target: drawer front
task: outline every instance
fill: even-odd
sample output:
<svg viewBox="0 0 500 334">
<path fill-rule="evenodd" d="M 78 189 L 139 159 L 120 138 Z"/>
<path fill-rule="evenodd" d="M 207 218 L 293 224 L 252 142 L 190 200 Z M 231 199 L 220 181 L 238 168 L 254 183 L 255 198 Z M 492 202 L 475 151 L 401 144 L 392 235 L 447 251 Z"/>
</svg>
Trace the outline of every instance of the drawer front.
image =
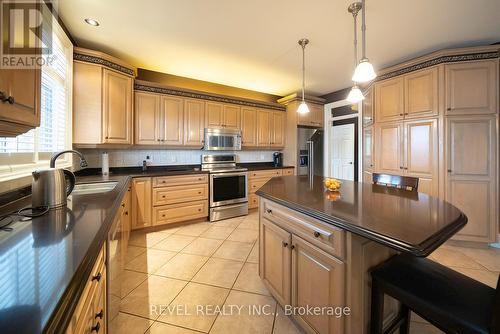
<svg viewBox="0 0 500 334">
<path fill-rule="evenodd" d="M 294 168 L 287 168 L 282 170 L 282 174 L 285 176 L 286 175 L 294 175 Z"/>
<path fill-rule="evenodd" d="M 181 175 L 171 176 L 153 177 L 153 187 L 160 187 L 171 186 L 184 185 L 193 184 L 208 183 L 208 174 L 195 174 L 193 175 Z"/>
<path fill-rule="evenodd" d="M 191 201 L 204 200 L 208 199 L 208 184 L 197 184 L 193 185 L 189 185 L 177 186 L 154 188 L 153 191 L 153 205 L 156 206 L 179 203 Z"/>
<path fill-rule="evenodd" d="M 254 193 L 266 183 L 271 179 L 269 178 L 266 178 L 262 179 L 252 179 L 248 181 L 248 192 L 249 194 L 253 194 Z"/>
<path fill-rule="evenodd" d="M 282 175 L 282 169 L 272 169 L 268 170 L 264 170 L 252 171 L 248 173 L 248 176 L 250 179 L 255 178 L 269 178 Z"/>
<path fill-rule="evenodd" d="M 207 199 L 202 201 L 196 201 L 192 202 L 175 204 L 161 206 L 153 208 L 153 214 L 154 218 L 153 225 L 159 225 L 173 223 L 206 217 L 208 216 L 208 203 Z"/>
<path fill-rule="evenodd" d="M 345 252 L 345 239 L 346 241 L 345 231 L 325 223 L 320 222 L 314 219 L 267 200 L 261 202 L 261 214 L 266 218 L 272 221 L 281 227 L 298 236 L 310 242 L 316 246 L 337 257 L 343 259 Z"/>
<path fill-rule="evenodd" d="M 259 204 L 259 196 L 258 196 L 255 194 L 250 194 L 248 198 L 248 207 L 249 209 L 258 208 Z"/>
</svg>

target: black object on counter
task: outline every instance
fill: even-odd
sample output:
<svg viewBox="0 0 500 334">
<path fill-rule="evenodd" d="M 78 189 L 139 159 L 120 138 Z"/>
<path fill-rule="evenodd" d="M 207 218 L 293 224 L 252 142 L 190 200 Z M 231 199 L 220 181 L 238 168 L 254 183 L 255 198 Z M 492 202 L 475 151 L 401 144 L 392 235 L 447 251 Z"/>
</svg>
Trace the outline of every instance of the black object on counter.
<svg viewBox="0 0 500 334">
<path fill-rule="evenodd" d="M 372 281 L 371 333 L 385 333 L 383 326 L 384 314 L 383 307 L 385 293 L 403 304 L 399 315 L 386 329 L 399 327 L 401 333 L 408 333 L 410 322 L 410 309 L 446 333 L 500 333 L 500 320 L 498 311 L 500 310 L 500 278 L 498 281 L 496 290 L 486 285 L 442 265 L 427 259 L 414 257 L 407 254 L 402 254 L 392 258 L 374 269 L 371 273 Z"/>
<path fill-rule="evenodd" d="M 273 155 L 273 163 L 274 167 L 282 167 L 283 165 L 283 156 L 281 152 L 274 152 Z"/>
</svg>

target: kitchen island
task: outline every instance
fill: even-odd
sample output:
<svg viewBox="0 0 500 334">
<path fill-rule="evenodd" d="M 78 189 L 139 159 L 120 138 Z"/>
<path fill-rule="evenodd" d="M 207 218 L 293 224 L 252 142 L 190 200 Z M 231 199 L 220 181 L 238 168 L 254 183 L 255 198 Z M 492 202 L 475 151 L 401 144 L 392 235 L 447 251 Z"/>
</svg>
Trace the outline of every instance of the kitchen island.
<svg viewBox="0 0 500 334">
<path fill-rule="evenodd" d="M 310 180 L 307 176 L 285 176 L 272 179 L 255 193 L 261 198 L 259 210 L 260 220 L 260 262 L 259 273 L 270 292 L 306 332 L 329 333 L 367 333 L 370 319 L 370 296 L 371 282 L 369 270 L 399 252 L 405 252 L 418 256 L 427 256 L 462 228 L 467 223 L 467 217 L 458 209 L 445 201 L 420 193 L 364 183 L 344 181 L 341 190 L 333 193 L 325 192 L 323 178 L 316 176 Z M 385 304 L 385 321 L 391 321 L 400 308 L 397 302 L 387 297 Z"/>
</svg>

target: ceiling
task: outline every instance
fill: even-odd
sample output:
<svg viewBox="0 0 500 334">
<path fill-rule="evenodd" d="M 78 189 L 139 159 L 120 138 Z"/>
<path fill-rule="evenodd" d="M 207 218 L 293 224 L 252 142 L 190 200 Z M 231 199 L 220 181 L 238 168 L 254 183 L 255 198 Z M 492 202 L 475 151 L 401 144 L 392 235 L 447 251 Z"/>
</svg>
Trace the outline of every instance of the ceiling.
<svg viewBox="0 0 500 334">
<path fill-rule="evenodd" d="M 343 0 L 148 0 L 60 0 L 58 9 L 60 16 L 79 46 L 92 48 L 112 54 L 138 67 L 282 96 L 298 90 L 301 85 L 301 50 L 296 41 L 306 36 L 311 41 L 306 50 L 306 92 L 321 95 L 350 86 L 353 69 L 353 21 L 346 9 L 351 1 Z M 376 68 L 382 68 L 442 48 L 486 44 L 500 41 L 500 0 L 367 0 L 367 55 Z M 94 18 L 100 22 L 99 28 L 84 24 L 84 18 Z"/>
</svg>

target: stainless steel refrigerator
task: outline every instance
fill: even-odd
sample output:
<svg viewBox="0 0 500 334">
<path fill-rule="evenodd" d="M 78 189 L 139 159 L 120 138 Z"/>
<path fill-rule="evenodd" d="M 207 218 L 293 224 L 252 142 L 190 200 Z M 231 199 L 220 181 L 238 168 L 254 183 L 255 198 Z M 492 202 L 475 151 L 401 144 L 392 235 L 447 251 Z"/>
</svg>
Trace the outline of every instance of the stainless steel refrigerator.
<svg viewBox="0 0 500 334">
<path fill-rule="evenodd" d="M 298 166 L 298 175 L 308 175 L 310 170 L 315 175 L 324 176 L 323 165 L 323 149 L 324 133 L 322 129 L 318 129 L 298 126 L 297 130 Z"/>
</svg>

